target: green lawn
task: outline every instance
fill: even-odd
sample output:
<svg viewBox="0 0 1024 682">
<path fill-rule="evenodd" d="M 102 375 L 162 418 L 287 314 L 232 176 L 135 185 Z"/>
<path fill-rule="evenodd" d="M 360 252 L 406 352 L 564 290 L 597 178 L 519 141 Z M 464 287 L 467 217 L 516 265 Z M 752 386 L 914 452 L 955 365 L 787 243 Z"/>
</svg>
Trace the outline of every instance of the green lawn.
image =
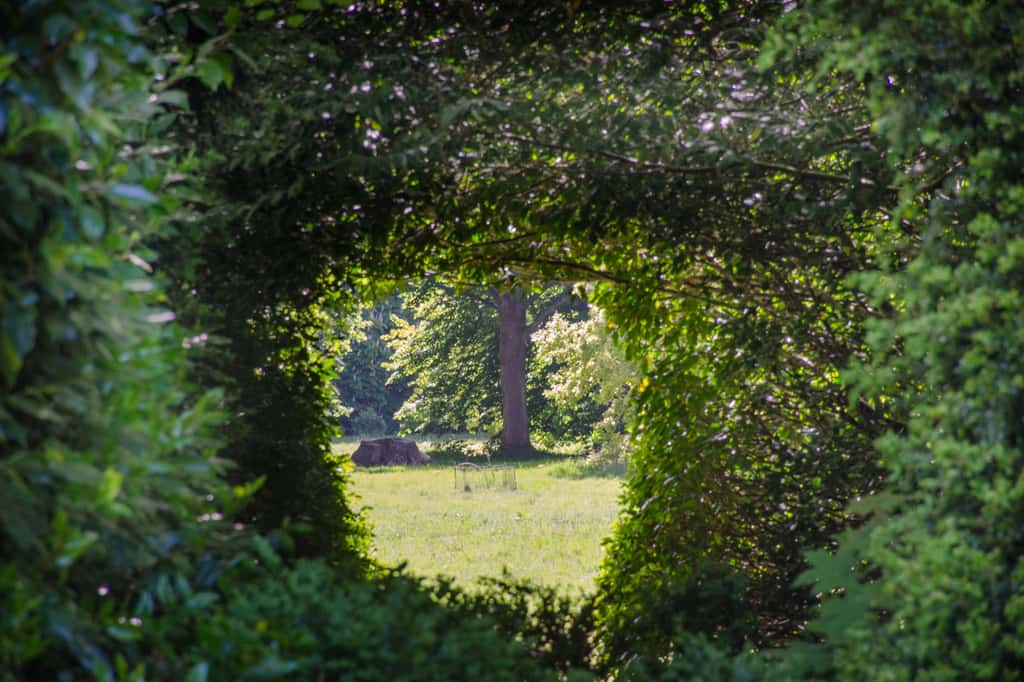
<svg viewBox="0 0 1024 682">
<path fill-rule="evenodd" d="M 590 476 L 584 467 L 569 461 L 552 460 L 517 464 L 518 490 L 488 489 L 472 483 L 470 492 L 454 484 L 452 466 L 369 469 L 357 469 L 353 474 L 354 491 L 359 497 L 357 504 L 365 507 L 374 532 L 377 558 L 391 565 L 407 560 L 411 572 L 428 576 L 445 573 L 467 587 L 479 576 L 497 576 L 506 567 L 514 576 L 532 579 L 541 583 L 590 590 L 602 558 L 601 540 L 609 534 L 618 511 L 618 499 L 622 478 L 614 475 Z M 351 445 L 337 448 L 351 452 Z"/>
</svg>

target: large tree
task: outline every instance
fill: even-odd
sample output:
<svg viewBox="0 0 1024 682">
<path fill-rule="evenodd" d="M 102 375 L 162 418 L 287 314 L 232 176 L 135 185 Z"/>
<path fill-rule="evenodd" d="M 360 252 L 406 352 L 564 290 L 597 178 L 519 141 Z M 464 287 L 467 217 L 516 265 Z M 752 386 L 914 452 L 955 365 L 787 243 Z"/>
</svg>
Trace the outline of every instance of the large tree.
<svg viewBox="0 0 1024 682">
<path fill-rule="evenodd" d="M 442 283 L 434 281 L 419 285 L 406 299 L 413 313 L 411 321 L 395 319 L 396 327 L 388 339 L 393 354 L 388 364 L 398 378 L 410 380 L 414 390 L 396 417 L 413 430 L 435 429 L 470 430 L 500 428 L 502 453 L 523 455 L 532 451 L 528 405 L 527 364 L 531 336 L 557 311 L 574 305 L 566 287 L 542 287 L 534 292 L 518 287 L 477 287 L 456 291 Z"/>
</svg>

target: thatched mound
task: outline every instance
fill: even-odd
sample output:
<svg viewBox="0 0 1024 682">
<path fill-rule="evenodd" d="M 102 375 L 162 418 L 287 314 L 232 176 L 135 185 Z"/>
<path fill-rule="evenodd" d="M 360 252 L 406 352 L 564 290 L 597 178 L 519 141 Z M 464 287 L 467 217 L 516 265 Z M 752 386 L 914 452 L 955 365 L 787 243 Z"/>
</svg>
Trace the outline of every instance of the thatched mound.
<svg viewBox="0 0 1024 682">
<path fill-rule="evenodd" d="M 424 465 L 433 464 L 433 460 L 421 452 L 413 440 L 398 438 L 378 438 L 380 439 L 362 440 L 357 450 L 352 454 L 352 460 L 359 466 L 369 467 L 376 466 L 407 465 Z"/>
</svg>

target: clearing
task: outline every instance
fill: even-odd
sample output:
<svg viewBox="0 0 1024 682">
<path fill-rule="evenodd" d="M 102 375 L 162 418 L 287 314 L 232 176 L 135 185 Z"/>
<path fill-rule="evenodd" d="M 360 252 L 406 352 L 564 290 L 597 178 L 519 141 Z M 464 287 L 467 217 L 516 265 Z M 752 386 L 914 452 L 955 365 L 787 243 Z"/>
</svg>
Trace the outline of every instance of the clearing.
<svg viewBox="0 0 1024 682">
<path fill-rule="evenodd" d="M 480 576 L 499 576 L 505 568 L 514 576 L 553 586 L 590 591 L 603 557 L 602 540 L 609 535 L 618 512 L 622 472 L 596 471 L 566 458 L 556 457 L 548 460 L 516 463 L 517 491 L 473 485 L 466 491 L 460 478 L 456 487 L 451 464 L 420 467 L 358 468 L 351 474 L 357 507 L 363 506 L 374 532 L 376 556 L 387 565 L 406 561 L 411 572 L 425 576 L 448 575 L 467 588 Z M 338 443 L 335 452 L 351 452 L 355 444 Z"/>
</svg>

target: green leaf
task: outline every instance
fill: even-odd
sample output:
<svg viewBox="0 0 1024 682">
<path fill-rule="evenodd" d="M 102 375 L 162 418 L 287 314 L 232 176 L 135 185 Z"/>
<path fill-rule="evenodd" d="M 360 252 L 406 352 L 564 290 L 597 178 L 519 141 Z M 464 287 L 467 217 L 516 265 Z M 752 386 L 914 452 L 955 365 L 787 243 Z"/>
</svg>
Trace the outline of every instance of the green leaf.
<svg viewBox="0 0 1024 682">
<path fill-rule="evenodd" d="M 221 83 L 225 82 L 225 72 L 220 63 L 216 59 L 208 58 L 199 62 L 196 66 L 198 76 L 205 85 L 212 90 L 215 90 Z"/>
<path fill-rule="evenodd" d="M 211 592 L 200 592 L 186 599 L 186 607 L 192 610 L 203 611 L 219 601 L 218 595 Z"/>
<path fill-rule="evenodd" d="M 229 55 L 221 53 L 212 58 L 215 59 L 221 70 L 224 84 L 230 88 L 234 82 L 234 69 Z"/>
<path fill-rule="evenodd" d="M 105 229 L 105 221 L 102 213 L 92 206 L 87 205 L 83 205 L 80 210 L 80 223 L 83 233 L 89 238 L 95 240 L 103 236 Z"/>
<path fill-rule="evenodd" d="M 122 642 L 130 642 L 139 640 L 141 637 L 141 632 L 140 628 L 117 625 L 109 625 L 106 630 L 109 635 L 116 640 Z"/>
<path fill-rule="evenodd" d="M 138 202 L 148 204 L 157 201 L 157 196 L 139 185 L 133 185 L 117 183 L 108 186 L 107 191 L 109 196 L 134 202 Z"/>
<path fill-rule="evenodd" d="M 94 531 L 76 532 L 76 536 L 64 542 L 60 549 L 60 554 L 55 561 L 55 565 L 59 568 L 65 569 L 69 567 L 91 547 L 99 538 L 98 534 Z"/>
<path fill-rule="evenodd" d="M 176 90 L 167 90 L 159 94 L 157 100 L 160 103 L 167 104 L 184 108 L 187 108 L 188 104 L 188 97 L 186 91 L 174 89 Z"/>
<path fill-rule="evenodd" d="M 94 486 L 100 483 L 103 479 L 103 475 L 100 470 L 88 463 L 77 461 L 70 461 L 54 466 L 54 472 L 69 482 L 83 485 Z"/>
<path fill-rule="evenodd" d="M 103 472 L 103 477 L 97 492 L 97 498 L 104 503 L 110 503 L 114 501 L 120 492 L 124 478 L 124 474 L 112 468 L 108 468 Z"/>
<path fill-rule="evenodd" d="M 49 176 L 33 171 L 26 171 L 23 176 L 38 189 L 52 196 L 59 197 L 64 197 L 67 193 L 67 187 L 57 182 Z"/>
<path fill-rule="evenodd" d="M 7 388 L 13 387 L 22 364 L 21 356 L 17 352 L 11 340 L 5 335 L 0 335 L 0 373 Z"/>
<path fill-rule="evenodd" d="M 236 5 L 231 5 L 224 14 L 224 20 L 226 27 L 230 30 L 236 30 L 241 14 L 240 8 Z"/>
<path fill-rule="evenodd" d="M 5 54 L 0 54 L 0 84 L 2 84 L 9 76 L 12 71 L 11 67 L 17 59 L 17 55 L 12 53 Z"/>
</svg>

